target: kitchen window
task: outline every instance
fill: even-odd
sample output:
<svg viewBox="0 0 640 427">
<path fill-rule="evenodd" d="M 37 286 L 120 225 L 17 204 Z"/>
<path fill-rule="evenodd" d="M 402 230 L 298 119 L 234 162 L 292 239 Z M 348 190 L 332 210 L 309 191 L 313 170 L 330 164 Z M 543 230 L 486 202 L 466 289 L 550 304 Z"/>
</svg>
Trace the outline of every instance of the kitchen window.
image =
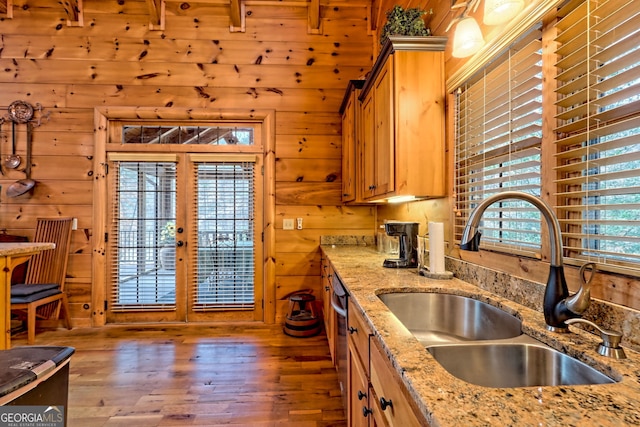
<svg viewBox="0 0 640 427">
<path fill-rule="evenodd" d="M 616 271 L 623 267 L 639 269 L 640 257 L 640 48 L 637 41 L 640 33 L 640 3 L 636 0 L 589 1 L 571 2 L 559 10 L 557 28 L 558 77 L 557 102 L 559 124 L 556 129 L 557 161 L 558 214 L 562 226 L 566 255 L 579 262 L 590 261 L 598 262 L 600 267 Z"/>
<path fill-rule="evenodd" d="M 597 262 L 600 269 L 629 274 L 638 274 L 640 259 L 640 49 L 636 41 L 640 31 L 640 2 L 632 0 L 566 0 L 557 9 L 557 22 L 543 30 L 555 32 L 547 53 L 543 54 L 541 31 L 535 30 L 522 37 L 480 71 L 460 85 L 456 93 L 455 185 L 456 219 L 456 237 L 458 241 L 467 218 L 479 200 L 493 192 L 519 190 L 537 195 L 549 193 L 562 228 L 565 262 L 572 263 Z M 497 205 L 492 216 L 484 218 L 482 248 L 525 254 L 539 250 L 540 222 L 520 203 Z M 542 73 L 536 74 L 537 84 L 517 74 L 527 59 L 555 74 L 555 79 L 541 80 Z M 541 150 L 554 150 L 553 178 L 540 181 Z M 541 111 L 540 92 L 556 90 L 554 112 Z M 548 145 L 533 143 L 536 138 L 541 142 L 542 122 L 526 118 L 555 116 L 545 128 L 548 138 L 556 142 Z M 516 59 L 521 52 L 526 54 L 522 63 Z M 521 103 L 525 93 L 530 104 Z M 509 111 L 499 116 L 499 107 Z M 543 57 L 553 64 L 543 64 Z M 500 72 L 501 66 L 510 72 Z"/>
<path fill-rule="evenodd" d="M 542 134 L 541 99 L 542 74 L 541 31 L 536 28 L 517 41 L 495 60 L 458 88 L 456 95 L 456 180 L 455 185 L 456 207 L 456 236 L 458 240 L 469 215 L 481 200 L 492 194 L 505 191 L 522 191 L 540 196 L 540 150 Z M 481 242 L 484 250 L 490 247 L 533 254 L 540 251 L 540 215 L 536 208 L 527 202 L 506 200 L 489 209 L 483 217 L 483 238 Z"/>
</svg>

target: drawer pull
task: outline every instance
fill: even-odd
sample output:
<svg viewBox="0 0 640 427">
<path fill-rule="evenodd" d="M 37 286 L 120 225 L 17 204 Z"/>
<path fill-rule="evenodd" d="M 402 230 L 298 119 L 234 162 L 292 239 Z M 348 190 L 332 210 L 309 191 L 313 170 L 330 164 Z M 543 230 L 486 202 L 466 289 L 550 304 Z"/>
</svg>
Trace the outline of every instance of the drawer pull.
<svg viewBox="0 0 640 427">
<path fill-rule="evenodd" d="M 387 400 L 383 397 L 381 397 L 380 400 L 381 409 L 384 411 L 389 407 L 393 408 L 392 400 Z"/>
<path fill-rule="evenodd" d="M 357 333 L 358 329 L 354 327 L 351 327 L 350 325 L 349 329 L 349 333 L 352 334 Z"/>
<path fill-rule="evenodd" d="M 369 416 L 369 415 L 373 413 L 373 411 L 367 407 L 365 407 L 367 406 L 363 407 L 363 415 L 365 418 Z"/>
<path fill-rule="evenodd" d="M 358 395 L 358 400 L 361 400 L 367 397 L 367 394 L 359 390 L 358 389 L 357 397 Z"/>
</svg>

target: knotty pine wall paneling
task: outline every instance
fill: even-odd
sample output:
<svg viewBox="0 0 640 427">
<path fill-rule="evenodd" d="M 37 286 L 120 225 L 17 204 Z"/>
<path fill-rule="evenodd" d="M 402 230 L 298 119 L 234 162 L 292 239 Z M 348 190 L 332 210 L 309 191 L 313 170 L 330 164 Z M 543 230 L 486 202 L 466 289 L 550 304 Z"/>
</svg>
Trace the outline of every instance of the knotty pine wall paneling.
<svg viewBox="0 0 640 427">
<path fill-rule="evenodd" d="M 245 32 L 230 32 L 229 5 L 223 0 L 167 1 L 164 30 L 149 30 L 149 11 L 146 0 L 83 0 L 82 26 L 68 26 L 65 11 L 57 0 L 13 0 L 13 18 L 0 20 L 0 109 L 17 99 L 41 105 L 50 118 L 33 132 L 33 178 L 38 181 L 32 195 L 6 198 L 6 186 L 25 175 L 18 171 L 5 170 L 0 179 L 0 230 L 32 237 L 37 216 L 72 216 L 78 218 L 78 230 L 73 232 L 67 283 L 74 325 L 91 326 L 92 250 L 92 228 L 92 159 L 94 152 L 94 107 L 171 107 L 228 110 L 270 109 L 276 112 L 276 297 L 276 322 L 286 314 L 286 300 L 280 299 L 293 290 L 311 288 L 320 296 L 319 237 L 326 234 L 373 234 L 375 207 L 341 207 L 341 135 L 339 107 L 349 80 L 363 76 L 373 65 L 373 46 L 369 20 L 369 0 L 322 0 L 319 35 L 309 32 L 306 2 L 295 0 L 275 2 L 259 0 L 245 1 Z M 303 218 L 303 230 L 282 231 L 282 218 Z M 0 149 L 6 154 L 11 144 L 6 123 L 0 136 Z M 18 154 L 25 156 L 25 131 L 18 135 Z"/>
</svg>

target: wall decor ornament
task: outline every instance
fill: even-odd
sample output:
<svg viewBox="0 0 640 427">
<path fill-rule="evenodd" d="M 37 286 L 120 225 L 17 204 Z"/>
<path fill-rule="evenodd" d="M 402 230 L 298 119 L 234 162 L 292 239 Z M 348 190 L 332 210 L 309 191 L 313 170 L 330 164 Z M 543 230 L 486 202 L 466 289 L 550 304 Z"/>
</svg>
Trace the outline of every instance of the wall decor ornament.
<svg viewBox="0 0 640 427">
<path fill-rule="evenodd" d="M 41 105 L 38 102 L 35 107 L 26 101 L 18 100 L 11 103 L 7 109 L 7 115 L 0 117 L 0 124 L 10 120 L 12 127 L 12 150 L 11 155 L 1 156 L 0 173 L 5 174 L 2 171 L 2 165 L 9 169 L 16 169 L 22 163 L 22 159 L 16 153 L 16 125 L 26 125 L 27 130 L 26 153 L 26 158 L 24 170 L 25 178 L 17 181 L 8 186 L 6 193 L 8 197 L 17 197 L 32 191 L 36 184 L 35 180 L 31 179 L 32 155 L 32 143 L 33 129 L 40 126 L 44 121 L 48 121 L 50 113 L 43 114 Z"/>
</svg>

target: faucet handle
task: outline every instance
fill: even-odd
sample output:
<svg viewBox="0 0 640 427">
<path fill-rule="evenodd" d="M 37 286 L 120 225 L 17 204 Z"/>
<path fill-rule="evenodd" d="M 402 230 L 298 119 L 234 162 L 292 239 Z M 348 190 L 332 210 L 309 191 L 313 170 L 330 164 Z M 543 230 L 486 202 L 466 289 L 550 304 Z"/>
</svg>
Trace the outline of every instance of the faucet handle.
<svg viewBox="0 0 640 427">
<path fill-rule="evenodd" d="M 617 331 L 605 329 L 600 327 L 595 323 L 585 319 L 579 318 L 573 318 L 565 321 L 567 325 L 575 323 L 584 323 L 598 330 L 603 341 L 597 348 L 597 352 L 602 355 L 608 357 L 612 357 L 618 359 L 623 359 L 627 357 L 624 351 L 620 344 L 623 335 Z"/>
<path fill-rule="evenodd" d="M 590 297 L 591 283 L 595 274 L 597 267 L 595 263 L 591 262 L 581 266 L 579 273 L 581 284 L 580 288 L 573 296 L 569 297 L 565 300 L 566 307 L 573 313 L 577 315 L 580 315 L 586 311 L 590 304 Z M 586 276 L 587 267 L 591 269 L 588 279 Z"/>
</svg>

